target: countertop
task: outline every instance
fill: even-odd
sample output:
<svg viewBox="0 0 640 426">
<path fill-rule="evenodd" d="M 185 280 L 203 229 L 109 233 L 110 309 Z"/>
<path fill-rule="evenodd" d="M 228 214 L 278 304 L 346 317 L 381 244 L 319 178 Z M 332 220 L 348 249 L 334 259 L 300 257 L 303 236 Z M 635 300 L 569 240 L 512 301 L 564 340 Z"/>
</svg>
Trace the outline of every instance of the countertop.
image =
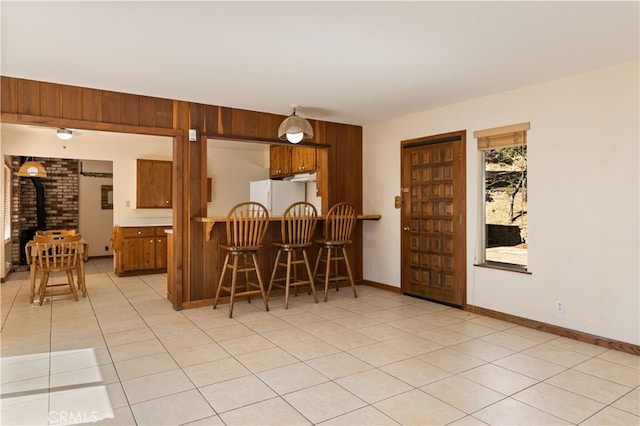
<svg viewBox="0 0 640 426">
<path fill-rule="evenodd" d="M 226 222 L 227 218 L 226 216 L 224 217 L 193 217 L 191 221 L 197 222 L 204 223 L 206 227 L 206 240 L 209 241 L 211 231 L 215 223 Z M 357 217 L 358 220 L 377 220 L 381 219 L 381 215 L 377 214 L 358 214 Z M 269 222 L 279 222 L 282 220 L 282 216 L 269 216 Z M 317 217 L 320 222 L 325 218 L 321 215 Z"/>
<path fill-rule="evenodd" d="M 118 220 L 115 224 L 116 226 L 125 227 L 153 226 L 172 226 L 173 222 L 172 218 L 123 218 Z"/>
</svg>

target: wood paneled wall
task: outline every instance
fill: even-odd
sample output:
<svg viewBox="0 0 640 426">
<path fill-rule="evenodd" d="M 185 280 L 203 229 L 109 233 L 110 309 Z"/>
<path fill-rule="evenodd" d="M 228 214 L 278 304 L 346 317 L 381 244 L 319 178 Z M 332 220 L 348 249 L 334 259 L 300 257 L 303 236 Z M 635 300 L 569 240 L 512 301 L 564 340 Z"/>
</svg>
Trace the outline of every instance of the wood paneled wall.
<svg viewBox="0 0 640 426">
<path fill-rule="evenodd" d="M 167 136 L 173 137 L 173 184 L 174 258 L 169 260 L 175 280 L 175 309 L 181 309 L 183 302 L 193 301 L 204 296 L 203 283 L 198 281 L 199 272 L 204 272 L 206 263 L 213 260 L 205 257 L 204 244 L 204 227 L 191 224 L 191 217 L 206 216 L 206 137 L 258 141 L 269 143 L 282 143 L 277 138 L 277 127 L 286 116 L 275 114 L 145 96 L 1 76 L 1 103 L 2 121 L 10 123 L 78 128 L 93 130 Z M 312 142 L 326 146 L 326 154 L 321 155 L 325 174 L 323 178 L 323 208 L 347 200 L 355 205 L 358 213 L 362 213 L 362 127 L 309 119 L 315 132 Z M 362 279 L 362 227 L 359 222 L 354 235 L 353 256 L 354 270 L 358 279 Z M 198 137 L 196 142 L 188 142 L 188 129 L 196 129 Z"/>
</svg>

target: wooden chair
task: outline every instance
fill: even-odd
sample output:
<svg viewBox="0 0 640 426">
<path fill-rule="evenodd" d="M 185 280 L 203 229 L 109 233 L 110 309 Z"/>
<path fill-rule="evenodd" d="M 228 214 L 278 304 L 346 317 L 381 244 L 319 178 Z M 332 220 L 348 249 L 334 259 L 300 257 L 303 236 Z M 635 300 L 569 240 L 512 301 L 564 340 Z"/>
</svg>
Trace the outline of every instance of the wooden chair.
<svg viewBox="0 0 640 426">
<path fill-rule="evenodd" d="M 41 275 L 39 290 L 39 305 L 43 304 L 47 287 L 55 287 L 68 285 L 74 300 L 77 301 L 78 297 L 74 283 L 73 271 L 78 270 L 79 258 L 81 251 L 80 245 L 81 235 L 52 236 L 36 235 L 31 250 L 35 252 L 35 258 L 37 269 Z M 67 284 L 54 284 L 52 279 L 50 284 L 49 279 L 52 272 L 65 272 L 67 277 Z"/>
<path fill-rule="evenodd" d="M 297 287 L 309 285 L 316 304 L 318 300 L 306 249 L 313 244 L 312 238 L 317 224 L 317 210 L 312 204 L 305 202 L 298 202 L 289 206 L 285 211 L 281 220 L 281 241 L 272 243 L 278 249 L 267 293 L 267 300 L 274 286 L 285 289 L 285 309 L 288 309 L 290 287 L 294 287 L 297 296 Z M 296 266 L 304 264 L 308 280 L 299 280 Z M 279 267 L 286 267 L 286 276 L 282 278 L 275 278 Z M 286 261 L 280 261 L 281 254 L 286 251 Z M 303 259 L 296 259 L 296 253 L 302 252 Z M 292 272 L 294 276 L 293 282 L 291 278 Z M 301 277 L 305 276 L 303 271 Z"/>
<path fill-rule="evenodd" d="M 338 282 L 348 280 L 352 288 L 354 297 L 357 298 L 357 295 L 352 271 L 347 254 L 346 247 L 352 243 L 351 237 L 356 221 L 356 214 L 354 206 L 351 203 L 336 203 L 327 213 L 324 223 L 324 234 L 323 239 L 317 241 L 320 247 L 313 274 L 314 280 L 324 281 L 324 301 L 327 302 L 329 283 L 333 281 L 338 292 Z M 346 266 L 347 275 L 340 275 L 339 261 L 343 261 Z M 324 274 L 317 274 L 321 262 L 325 263 Z M 333 273 L 331 266 L 333 262 Z M 323 258 L 323 251 L 325 255 Z"/>
<path fill-rule="evenodd" d="M 226 220 L 227 245 L 219 245 L 227 252 L 225 258 L 213 306 L 215 310 L 222 288 L 229 293 L 229 318 L 232 317 L 234 298 L 238 296 L 248 296 L 249 304 L 251 295 L 261 293 L 266 310 L 269 311 L 267 299 L 257 260 L 257 252 L 262 246 L 262 242 L 267 231 L 269 222 L 269 215 L 266 207 L 259 203 L 253 202 L 239 203 L 231 209 Z M 245 279 L 245 290 L 241 292 L 236 292 L 237 276 L 239 272 L 244 273 Z M 226 270 L 231 270 L 231 286 L 223 286 Z M 250 282 L 249 272 L 255 271 L 258 283 Z M 239 257 L 244 261 L 239 266 Z M 251 261 L 248 261 L 249 256 Z"/>
<path fill-rule="evenodd" d="M 49 236 L 55 239 L 60 239 L 70 235 L 79 235 L 76 230 L 72 229 L 54 229 L 50 230 L 37 230 L 35 236 Z M 84 278 L 83 263 L 86 257 L 86 253 L 82 253 L 83 257 L 78 263 L 77 274 L 78 277 L 77 282 L 78 288 L 82 291 L 83 297 L 87 296 L 86 284 Z"/>
</svg>

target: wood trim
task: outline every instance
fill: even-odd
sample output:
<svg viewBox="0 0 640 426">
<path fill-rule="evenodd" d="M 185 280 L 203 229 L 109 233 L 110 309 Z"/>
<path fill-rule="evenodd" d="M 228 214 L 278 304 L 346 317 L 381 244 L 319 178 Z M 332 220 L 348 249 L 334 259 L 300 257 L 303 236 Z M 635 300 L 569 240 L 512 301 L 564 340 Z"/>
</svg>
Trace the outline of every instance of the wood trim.
<svg viewBox="0 0 640 426">
<path fill-rule="evenodd" d="M 521 123 L 504 126 L 486 129 L 474 131 L 473 136 L 475 138 L 479 138 L 488 137 L 507 134 L 511 133 L 524 132 L 530 130 L 530 121 Z"/>
<path fill-rule="evenodd" d="M 633 344 L 614 340 L 570 329 L 517 316 L 488 309 L 471 305 L 467 305 L 465 310 L 470 312 L 497 319 L 545 332 L 591 344 L 636 355 L 640 355 L 640 345 Z"/>
<path fill-rule="evenodd" d="M 51 127 L 65 127 L 110 132 L 138 134 L 158 136 L 163 136 L 174 137 L 182 133 L 179 129 L 148 127 L 119 124 L 91 121 L 40 116 L 34 115 L 7 113 L 2 112 L 1 117 L 2 121 L 6 123 L 22 124 L 39 125 Z"/>
<path fill-rule="evenodd" d="M 386 284 L 376 282 L 367 280 L 362 280 L 362 284 L 368 286 L 388 291 L 399 294 L 402 294 L 402 289 L 399 287 L 397 287 Z"/>
</svg>

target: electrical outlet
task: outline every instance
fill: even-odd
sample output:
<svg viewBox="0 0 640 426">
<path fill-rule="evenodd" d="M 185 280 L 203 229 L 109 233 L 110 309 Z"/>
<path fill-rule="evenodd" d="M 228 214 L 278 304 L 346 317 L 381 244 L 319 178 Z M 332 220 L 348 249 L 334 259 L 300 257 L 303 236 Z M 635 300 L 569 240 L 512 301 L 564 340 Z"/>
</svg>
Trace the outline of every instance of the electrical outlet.
<svg viewBox="0 0 640 426">
<path fill-rule="evenodd" d="M 105 251 L 108 251 L 109 250 L 108 246 L 105 246 Z"/>
<path fill-rule="evenodd" d="M 556 312 L 560 313 L 564 313 L 564 302 L 562 301 L 556 301 Z"/>
</svg>

